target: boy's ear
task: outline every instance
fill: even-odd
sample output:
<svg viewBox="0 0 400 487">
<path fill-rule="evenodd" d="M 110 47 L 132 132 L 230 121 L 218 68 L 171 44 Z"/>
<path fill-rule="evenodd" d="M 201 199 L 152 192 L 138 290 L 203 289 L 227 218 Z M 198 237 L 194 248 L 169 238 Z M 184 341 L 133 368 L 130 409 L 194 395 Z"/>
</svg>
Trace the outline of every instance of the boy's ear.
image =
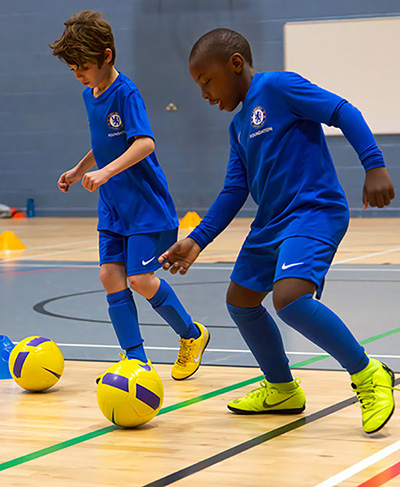
<svg viewBox="0 0 400 487">
<path fill-rule="evenodd" d="M 112 50 L 110 48 L 106 48 L 104 52 L 104 62 L 109 63 L 112 61 L 113 53 L 112 55 Z"/>
<path fill-rule="evenodd" d="M 231 65 L 235 73 L 241 73 L 243 69 L 244 63 L 244 59 L 242 55 L 238 53 L 235 53 L 231 56 L 230 61 Z"/>
</svg>

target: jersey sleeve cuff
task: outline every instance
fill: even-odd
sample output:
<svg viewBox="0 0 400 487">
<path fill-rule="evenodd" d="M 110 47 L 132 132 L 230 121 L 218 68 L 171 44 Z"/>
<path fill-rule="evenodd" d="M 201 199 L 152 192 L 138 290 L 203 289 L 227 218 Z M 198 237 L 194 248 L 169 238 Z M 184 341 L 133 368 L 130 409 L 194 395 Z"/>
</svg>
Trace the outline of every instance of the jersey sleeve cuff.
<svg viewBox="0 0 400 487">
<path fill-rule="evenodd" d="M 368 171 L 375 168 L 381 167 L 385 167 L 385 163 L 381 154 L 374 154 L 374 155 L 361 160 L 363 166 L 366 172 L 367 171 Z"/>
<path fill-rule="evenodd" d="M 193 239 L 200 247 L 202 251 L 212 240 L 211 240 L 204 235 L 202 235 L 203 232 L 197 227 L 186 237 Z"/>
</svg>

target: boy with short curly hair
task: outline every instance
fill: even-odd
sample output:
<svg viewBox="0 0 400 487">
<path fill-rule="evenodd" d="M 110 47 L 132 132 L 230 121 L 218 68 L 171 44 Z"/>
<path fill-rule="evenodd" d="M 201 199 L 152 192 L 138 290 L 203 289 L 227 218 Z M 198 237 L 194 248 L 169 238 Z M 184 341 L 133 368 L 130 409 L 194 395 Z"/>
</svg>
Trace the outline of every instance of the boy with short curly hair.
<svg viewBox="0 0 400 487">
<path fill-rule="evenodd" d="M 339 244 L 347 229 L 349 214 L 346 198 L 338 180 L 320 123 L 340 128 L 357 153 L 366 172 L 363 194 L 364 206 L 385 207 L 394 197 L 394 189 L 381 153 L 370 130 L 359 111 L 346 100 L 311 83 L 296 73 L 284 72 L 256 72 L 253 67 L 250 45 L 242 35 L 229 29 L 216 29 L 203 35 L 193 46 L 189 61 L 190 74 L 201 90 L 202 97 L 221 109 L 231 112 L 241 105 L 230 126 L 231 150 L 224 187 L 201 222 L 186 239 L 179 241 L 160 257 L 166 269 L 185 274 L 200 252 L 230 223 L 242 206 L 250 193 L 258 206 L 257 213 L 235 264 L 227 294 L 227 309 L 265 375 L 259 387 L 242 397 L 229 402 L 228 409 L 239 414 L 299 413 L 305 409 L 305 395 L 297 380 L 292 377 L 280 332 L 274 320 L 261 303 L 270 291 L 275 309 L 283 321 L 333 356 L 350 373 L 352 386 L 360 401 L 364 429 L 368 434 L 378 431 L 387 423 L 394 411 L 393 389 L 394 373 L 377 359 L 370 359 L 342 320 L 332 311 L 320 302 L 325 277 Z"/>
</svg>

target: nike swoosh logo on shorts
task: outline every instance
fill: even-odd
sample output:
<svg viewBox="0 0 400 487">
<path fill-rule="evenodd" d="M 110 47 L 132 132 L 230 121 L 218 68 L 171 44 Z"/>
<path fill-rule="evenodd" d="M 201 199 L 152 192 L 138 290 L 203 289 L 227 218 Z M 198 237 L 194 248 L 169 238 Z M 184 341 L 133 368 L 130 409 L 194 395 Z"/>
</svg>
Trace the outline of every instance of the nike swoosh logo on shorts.
<svg viewBox="0 0 400 487">
<path fill-rule="evenodd" d="M 303 262 L 297 262 L 299 263 L 295 263 L 287 265 L 284 262 L 282 265 L 281 269 L 284 270 L 289 269 L 289 268 L 303 264 L 305 263 Z"/>
<path fill-rule="evenodd" d="M 155 259 L 155 256 L 150 259 L 151 260 L 146 261 L 142 260 L 142 265 L 145 266 Z"/>
</svg>

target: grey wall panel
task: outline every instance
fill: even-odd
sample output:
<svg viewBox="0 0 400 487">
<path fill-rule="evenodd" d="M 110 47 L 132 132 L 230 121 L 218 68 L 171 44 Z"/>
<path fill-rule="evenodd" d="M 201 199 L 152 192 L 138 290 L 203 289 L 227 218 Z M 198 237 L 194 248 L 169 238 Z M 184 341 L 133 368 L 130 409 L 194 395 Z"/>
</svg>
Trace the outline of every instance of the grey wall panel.
<svg viewBox="0 0 400 487">
<path fill-rule="evenodd" d="M 77 185 L 66 195 L 59 192 L 56 185 L 59 174 L 73 166 L 90 147 L 86 113 L 81 96 L 82 88 L 68 68 L 52 56 L 48 44 L 58 38 L 63 29 L 63 22 L 74 12 L 86 8 L 104 12 L 113 28 L 117 46 L 117 68 L 134 80 L 144 97 L 156 139 L 156 149 L 180 215 L 189 210 L 205 212 L 222 186 L 229 152 L 228 126 L 232 116 L 208 105 L 200 96 L 199 88 L 193 83 L 186 69 L 190 48 L 200 35 L 215 27 L 228 27 L 237 30 L 247 37 L 252 45 L 255 67 L 260 70 L 283 70 L 283 26 L 286 21 L 393 15 L 400 15 L 399 0 L 365 0 L 325 2 L 314 0 L 122 0 L 117 2 L 72 0 L 65 2 L 21 0 L 17 2 L 1 2 L 0 17 L 0 59 L 4 68 L 0 74 L 0 202 L 23 209 L 27 198 L 34 197 L 38 215 L 95 215 L 97 198 Z M 360 198 L 364 177 L 363 171 L 351 146 L 340 136 L 327 141 L 354 216 L 400 216 L 400 199 L 395 200 L 391 208 L 385 211 L 361 210 Z M 396 186 L 400 189 L 400 136 L 379 136 L 377 138 Z M 249 199 L 241 214 L 248 217 L 254 214 L 254 205 Z M 178 112 L 167 112 L 164 107 L 172 101 L 178 105 Z"/>
</svg>

